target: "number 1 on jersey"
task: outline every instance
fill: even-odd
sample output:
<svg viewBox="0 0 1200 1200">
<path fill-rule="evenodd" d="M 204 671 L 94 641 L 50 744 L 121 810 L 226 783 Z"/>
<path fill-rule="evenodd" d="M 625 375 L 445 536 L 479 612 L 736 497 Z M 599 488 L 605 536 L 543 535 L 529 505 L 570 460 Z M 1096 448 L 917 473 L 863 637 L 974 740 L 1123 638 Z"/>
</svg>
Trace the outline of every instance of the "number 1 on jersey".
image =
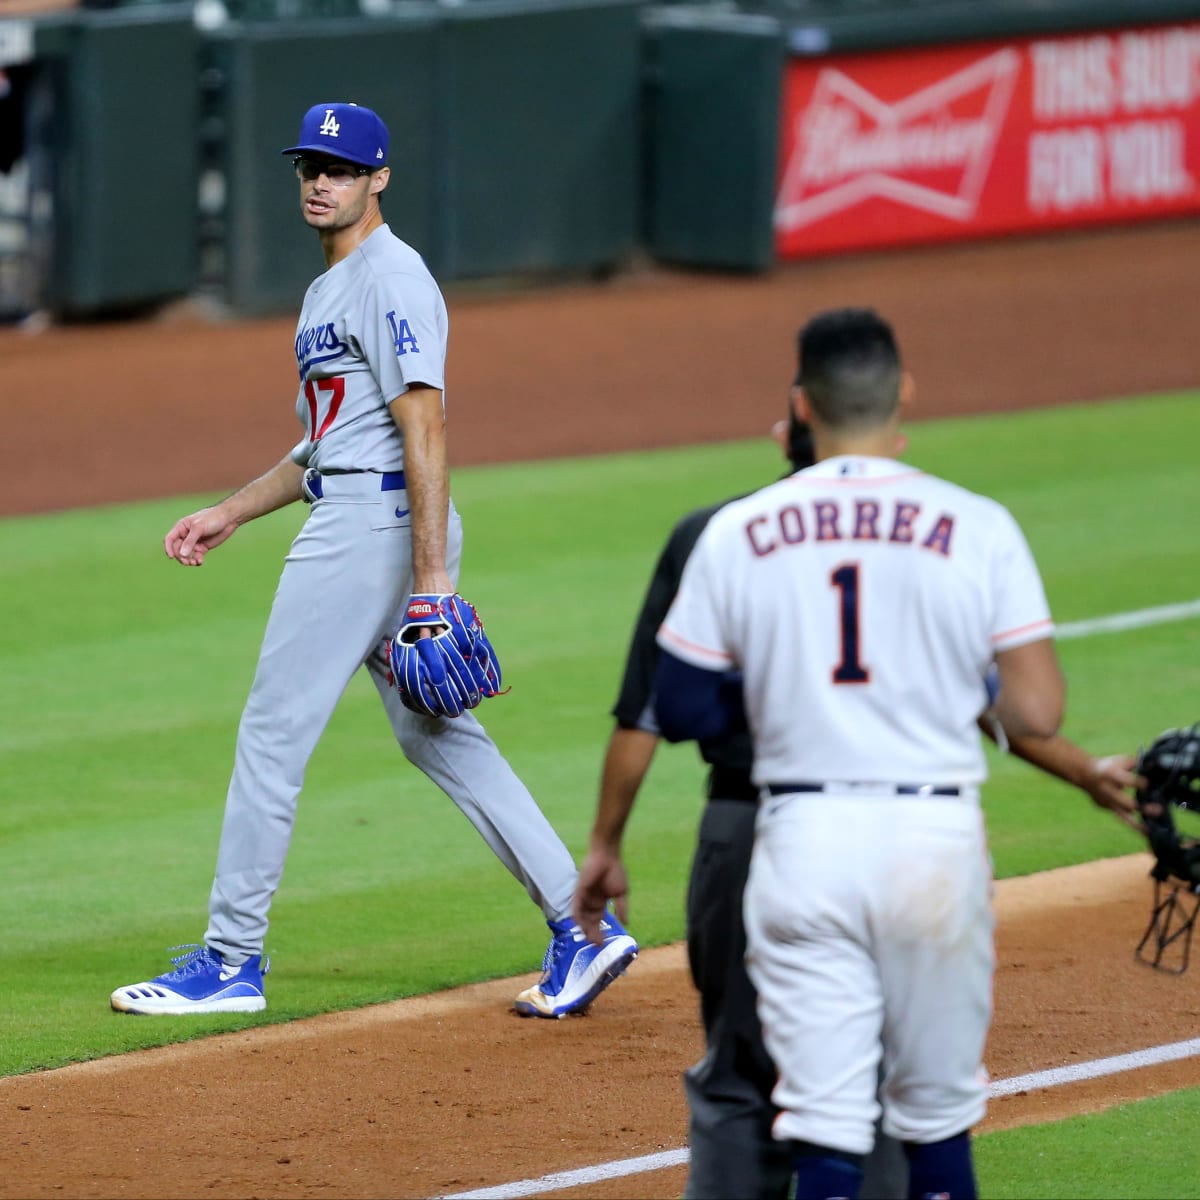
<svg viewBox="0 0 1200 1200">
<path fill-rule="evenodd" d="M 832 673 L 833 683 L 864 683 L 870 680 L 870 672 L 860 661 L 859 563 L 850 563 L 838 567 L 830 574 L 831 584 L 840 591 L 839 615 L 841 660 Z"/>
<path fill-rule="evenodd" d="M 312 381 L 307 381 L 304 386 L 310 417 L 310 439 L 315 442 L 321 439 L 335 420 L 344 398 L 345 388 L 345 378 L 336 376 Z M 328 410 L 318 426 L 318 391 L 332 394 Z"/>
</svg>

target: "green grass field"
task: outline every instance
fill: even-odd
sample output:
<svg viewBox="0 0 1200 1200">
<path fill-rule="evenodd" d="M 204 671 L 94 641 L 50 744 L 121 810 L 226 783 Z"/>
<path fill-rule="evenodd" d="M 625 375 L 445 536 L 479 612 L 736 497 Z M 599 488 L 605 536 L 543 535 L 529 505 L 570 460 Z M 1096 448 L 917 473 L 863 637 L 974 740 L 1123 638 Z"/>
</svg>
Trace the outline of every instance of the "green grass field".
<svg viewBox="0 0 1200 1200">
<path fill-rule="evenodd" d="M 541 917 L 452 805 L 397 753 L 370 684 L 355 679 L 310 765 L 286 875 L 274 905 L 267 950 L 276 958 L 268 1013 L 241 1018 L 126 1020 L 108 1012 L 111 988 L 166 969 L 165 948 L 201 939 L 236 726 L 280 564 L 304 512 L 290 509 L 246 527 L 200 571 L 182 571 L 163 557 L 160 536 L 178 515 L 216 497 L 187 498 L 0 521 L 0 659 L 5 685 L 0 695 L 0 833 L 6 885 L 0 895 L 0 1074 L 11 1074 L 536 969 L 546 941 Z M 633 620 L 653 561 L 670 526 L 688 508 L 767 483 L 782 471 L 777 448 L 766 439 L 661 452 L 456 471 L 453 488 L 468 531 L 461 590 L 481 607 L 513 691 L 482 711 L 489 728 L 575 855 L 585 848 L 609 717 Z M 1200 396 L 1184 394 L 1001 416 L 913 424 L 908 460 L 1006 502 L 1024 526 L 1041 565 L 1057 620 L 1072 621 L 1200 597 L 1200 561 L 1191 531 L 1200 496 L 1193 449 L 1200 437 Z M 1132 750 L 1166 726 L 1193 721 L 1200 673 L 1200 620 L 1064 641 L 1060 649 L 1070 687 L 1065 733 L 1098 752 Z M 1137 851 L 1138 839 L 1063 785 L 996 755 L 984 802 L 1000 877 Z M 661 750 L 628 834 L 635 932 L 646 946 L 682 937 L 684 882 L 700 805 L 701 768 L 691 746 Z M 993 1146 L 1034 1135 L 1020 1131 L 983 1140 L 985 1178 Z M 994 1195 L 1116 1195 L 1098 1191 L 1020 1191 Z"/>
<path fill-rule="evenodd" d="M 974 1149 L 980 1194 L 992 1200 L 1190 1200 L 1198 1195 L 1194 1149 L 1180 1133 L 1193 1125 L 1200 1113 L 1200 1088 L 1115 1107 L 1109 1110 L 1064 1121 L 985 1135 L 975 1139 Z"/>
</svg>

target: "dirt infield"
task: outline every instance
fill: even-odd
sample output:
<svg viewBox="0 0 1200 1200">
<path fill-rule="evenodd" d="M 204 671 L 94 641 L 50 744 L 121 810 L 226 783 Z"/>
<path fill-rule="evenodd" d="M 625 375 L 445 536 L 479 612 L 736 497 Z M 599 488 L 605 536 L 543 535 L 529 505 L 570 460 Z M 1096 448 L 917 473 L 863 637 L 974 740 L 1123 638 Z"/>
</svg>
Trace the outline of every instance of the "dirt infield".
<svg viewBox="0 0 1200 1200">
<path fill-rule="evenodd" d="M 0 1112 L 9 1135 L 0 1197 L 187 1198 L 435 1197 L 684 1147 L 686 1111 L 678 1074 L 699 1056 L 702 1036 L 681 946 L 647 951 L 586 1016 L 555 1022 L 521 1020 L 508 1007 L 515 992 L 536 977 L 492 982 L 437 995 L 0 1081 Z M 995 1018 L 986 1060 L 997 1080 L 1195 1037 L 1200 1010 L 1193 978 L 1156 973 L 1132 958 L 1150 908 L 1149 855 L 1135 855 L 999 884 Z M 1193 1059 L 994 1100 L 982 1130 L 1039 1122 L 1200 1083 L 1200 1060 Z M 675 1167 L 565 1190 L 565 1196 L 667 1198 L 680 1196 L 685 1168 Z"/>
<path fill-rule="evenodd" d="M 796 327 L 808 314 L 831 305 L 870 304 L 893 320 L 918 387 L 916 417 L 1088 400 L 1195 386 L 1200 380 L 1200 353 L 1196 345 L 1194 264 L 1200 260 L 1200 222 L 1103 233 L 820 261 L 754 279 L 651 271 L 588 287 L 570 286 L 512 296 L 450 298 L 452 327 L 447 380 L 451 464 L 510 461 L 759 436 L 784 412 Z M 297 439 L 292 318 L 217 325 L 190 318 L 186 311 L 155 323 L 58 329 L 35 336 L 0 330 L 1 400 L 19 444 L 7 457 L 0 513 L 25 513 L 187 492 L 228 491 L 272 465 Z"/>
<path fill-rule="evenodd" d="M 0 1197 L 430 1197 L 683 1146 L 686 1114 L 678 1074 L 699 1055 L 697 1009 L 678 946 L 646 953 L 585 1019 L 522 1022 L 507 1007 L 526 978 L 0 1082 L 6 1153 Z M 836 304 L 872 304 L 894 321 L 918 385 L 923 416 L 1079 401 L 1200 385 L 1194 314 L 1200 224 L 1190 223 L 819 262 L 752 279 L 651 271 L 593 287 L 569 286 L 505 296 L 450 294 L 452 330 L 448 398 L 453 466 L 756 436 L 783 414 L 796 326 L 813 311 Z M 274 463 L 295 440 L 291 319 L 218 324 L 179 311 L 151 323 L 0 333 L 1 403 L 17 438 L 0 504 L 3 515 L 234 487 Z M 996 1017 L 987 1058 L 996 1079 L 1196 1036 L 1200 1006 L 1192 978 L 1153 973 L 1132 958 L 1149 910 L 1148 855 L 1141 855 L 1000 885 Z M 1046 1119 L 1200 1082 L 1200 1059 L 995 1101 L 984 1129 Z M 574 1189 L 569 1196 L 669 1197 L 681 1192 L 681 1167 Z"/>
</svg>

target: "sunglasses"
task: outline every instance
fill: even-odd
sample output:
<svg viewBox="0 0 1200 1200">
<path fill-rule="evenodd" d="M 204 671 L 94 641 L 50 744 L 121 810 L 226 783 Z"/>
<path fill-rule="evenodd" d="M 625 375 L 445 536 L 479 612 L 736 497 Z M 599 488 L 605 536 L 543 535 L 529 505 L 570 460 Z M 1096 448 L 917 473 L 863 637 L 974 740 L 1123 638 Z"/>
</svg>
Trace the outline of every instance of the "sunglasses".
<svg viewBox="0 0 1200 1200">
<path fill-rule="evenodd" d="M 371 174 L 371 168 L 343 162 L 331 162 L 312 159 L 299 156 L 293 160 L 293 165 L 298 178 L 305 181 L 316 181 L 322 174 L 334 187 L 349 187 L 361 176 Z"/>
</svg>

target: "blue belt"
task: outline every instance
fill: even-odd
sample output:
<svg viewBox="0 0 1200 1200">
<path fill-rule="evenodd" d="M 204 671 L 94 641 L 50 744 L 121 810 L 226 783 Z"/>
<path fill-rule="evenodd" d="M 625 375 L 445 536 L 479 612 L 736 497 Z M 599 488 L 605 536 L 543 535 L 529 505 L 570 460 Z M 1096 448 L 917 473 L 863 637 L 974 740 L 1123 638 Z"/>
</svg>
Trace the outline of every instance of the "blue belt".
<svg viewBox="0 0 1200 1200">
<path fill-rule="evenodd" d="M 323 499 L 322 475 L 336 476 L 354 474 L 364 474 L 368 472 L 353 470 L 334 470 L 323 472 L 313 469 L 305 474 L 305 484 L 313 499 Z M 404 471 L 380 473 L 380 492 L 386 492 L 407 489 Z"/>
<path fill-rule="evenodd" d="M 854 783 L 785 782 L 765 784 L 765 790 L 772 796 L 800 793 L 819 793 L 852 790 L 856 787 L 867 789 L 876 788 L 881 791 L 889 791 L 899 795 L 961 796 L 961 790 L 958 786 L 898 784 L 892 785 L 862 781 Z"/>
</svg>

